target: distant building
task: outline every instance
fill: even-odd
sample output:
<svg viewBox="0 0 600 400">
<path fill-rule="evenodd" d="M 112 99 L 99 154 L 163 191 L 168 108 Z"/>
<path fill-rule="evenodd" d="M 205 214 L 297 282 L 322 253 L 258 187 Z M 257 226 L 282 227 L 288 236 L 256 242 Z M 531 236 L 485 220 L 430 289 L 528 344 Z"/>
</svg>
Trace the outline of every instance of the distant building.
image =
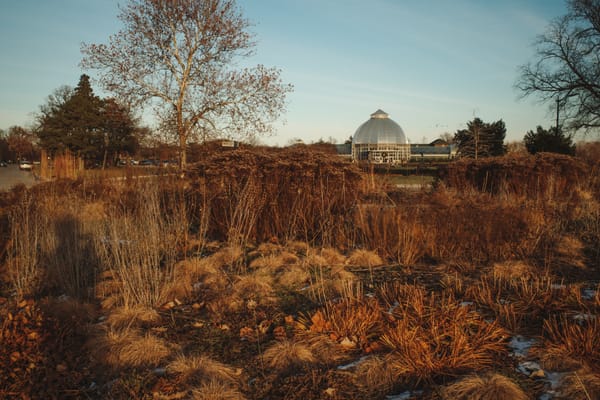
<svg viewBox="0 0 600 400">
<path fill-rule="evenodd" d="M 456 145 L 449 144 L 441 139 L 437 139 L 428 144 L 411 144 L 411 161 L 421 161 L 425 160 L 429 161 L 440 160 L 448 160 L 456 157 L 457 149 Z"/>
<path fill-rule="evenodd" d="M 381 110 L 378 110 L 372 114 L 370 119 L 359 126 L 352 138 L 351 148 L 346 145 L 337 145 L 339 155 L 346 155 L 350 150 L 353 161 L 365 161 L 376 164 L 402 164 L 410 161 L 437 160 L 447 160 L 456 157 L 456 147 L 439 138 L 428 144 L 409 144 L 403 130 L 396 122 L 389 118 L 388 114 Z"/>
<path fill-rule="evenodd" d="M 356 161 L 366 161 L 377 163 L 397 164 L 406 163 L 410 157 L 410 146 L 402 129 L 396 122 L 389 118 L 388 114 L 381 110 L 378 110 L 372 114 L 370 119 L 363 123 L 356 131 L 353 137 L 352 144 L 352 158 Z"/>
</svg>

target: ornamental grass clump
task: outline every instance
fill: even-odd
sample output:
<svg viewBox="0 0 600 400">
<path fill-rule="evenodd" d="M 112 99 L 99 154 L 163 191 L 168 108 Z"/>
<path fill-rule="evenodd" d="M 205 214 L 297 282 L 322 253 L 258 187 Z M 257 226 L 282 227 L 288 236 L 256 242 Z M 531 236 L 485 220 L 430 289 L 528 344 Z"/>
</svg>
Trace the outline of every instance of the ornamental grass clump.
<svg viewBox="0 0 600 400">
<path fill-rule="evenodd" d="M 404 293 L 410 293 L 410 297 L 397 296 L 392 313 L 394 320 L 386 327 L 380 341 L 390 352 L 390 367 L 396 380 L 416 384 L 441 376 L 456 376 L 463 373 L 485 369 L 492 366 L 497 356 L 506 352 L 507 333 L 496 321 L 488 322 L 480 315 L 468 307 L 463 306 L 449 294 L 429 294 L 423 289 L 416 288 L 412 291 L 404 290 Z"/>
</svg>

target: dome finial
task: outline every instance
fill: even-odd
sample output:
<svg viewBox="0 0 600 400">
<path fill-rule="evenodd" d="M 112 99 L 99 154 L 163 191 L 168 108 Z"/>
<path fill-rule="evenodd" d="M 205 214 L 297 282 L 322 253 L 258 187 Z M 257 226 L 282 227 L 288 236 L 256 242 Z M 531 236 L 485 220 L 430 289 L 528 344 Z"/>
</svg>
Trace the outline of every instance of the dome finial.
<svg viewBox="0 0 600 400">
<path fill-rule="evenodd" d="M 387 113 L 380 109 L 379 109 L 372 114 L 371 113 L 371 118 L 378 118 L 382 119 L 385 118 L 389 118 L 389 116 Z"/>
</svg>

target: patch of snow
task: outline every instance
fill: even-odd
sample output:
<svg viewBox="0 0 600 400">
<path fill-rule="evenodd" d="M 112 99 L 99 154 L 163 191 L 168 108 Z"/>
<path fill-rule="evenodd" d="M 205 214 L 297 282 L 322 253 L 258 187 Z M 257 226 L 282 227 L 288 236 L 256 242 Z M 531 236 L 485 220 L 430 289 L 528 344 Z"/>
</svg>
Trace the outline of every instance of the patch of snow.
<svg viewBox="0 0 600 400">
<path fill-rule="evenodd" d="M 555 290 L 559 290 L 566 289 L 566 285 L 564 284 L 559 284 L 553 283 L 555 284 L 551 284 L 551 288 Z"/>
<path fill-rule="evenodd" d="M 565 376 L 565 373 L 561 372 L 548 372 L 546 373 L 548 384 L 549 382 L 552 390 L 553 391 L 559 388 L 561 379 Z"/>
<path fill-rule="evenodd" d="M 162 376 L 166 375 L 166 368 L 160 367 L 159 368 L 155 368 L 153 371 L 154 374 L 158 376 Z"/>
<path fill-rule="evenodd" d="M 387 312 L 388 314 L 392 314 L 396 308 L 400 305 L 398 301 L 395 301 L 393 305 L 391 306 Z"/>
<path fill-rule="evenodd" d="M 518 364 L 517 370 L 523 374 L 527 375 L 528 377 L 532 373 L 541 369 L 540 365 L 537 362 L 533 361 L 525 361 Z"/>
<path fill-rule="evenodd" d="M 596 316 L 592 314 L 582 313 L 580 313 L 573 316 L 573 319 L 579 322 L 588 321 L 592 320 L 596 318 Z"/>
<path fill-rule="evenodd" d="M 372 356 L 364 356 L 359 359 L 355 361 L 345 365 L 338 366 L 337 369 L 340 370 L 347 370 L 353 368 L 357 366 Z"/>
<path fill-rule="evenodd" d="M 422 391 L 413 391 L 415 392 L 410 391 L 406 391 L 399 394 L 392 395 L 388 395 L 386 396 L 386 400 L 407 400 L 415 396 L 422 394 Z"/>
<path fill-rule="evenodd" d="M 583 289 L 582 292 L 582 298 L 585 300 L 591 300 L 595 297 L 596 293 L 596 290 L 592 289 Z"/>
<path fill-rule="evenodd" d="M 536 341 L 533 339 L 528 339 L 520 335 L 518 335 L 513 337 L 509 343 L 509 347 L 514 351 L 510 352 L 513 357 L 522 358 L 526 357 L 531 347 Z"/>
<path fill-rule="evenodd" d="M 474 304 L 473 302 L 469 301 L 464 301 L 460 303 L 460 306 L 463 307 L 470 306 Z"/>
</svg>

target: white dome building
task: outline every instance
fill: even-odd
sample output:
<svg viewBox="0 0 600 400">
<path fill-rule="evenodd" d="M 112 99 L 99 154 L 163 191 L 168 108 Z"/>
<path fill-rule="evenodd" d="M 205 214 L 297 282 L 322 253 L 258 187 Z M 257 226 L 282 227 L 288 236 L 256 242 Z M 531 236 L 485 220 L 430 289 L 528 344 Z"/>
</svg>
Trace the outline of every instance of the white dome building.
<svg viewBox="0 0 600 400">
<path fill-rule="evenodd" d="M 396 122 L 389 118 L 388 114 L 381 110 L 378 110 L 372 114 L 370 119 L 362 124 L 356 131 L 353 137 L 352 144 L 352 156 L 354 161 L 369 161 L 375 163 L 382 163 L 397 164 L 407 162 L 410 158 L 410 148 L 403 130 Z"/>
</svg>

